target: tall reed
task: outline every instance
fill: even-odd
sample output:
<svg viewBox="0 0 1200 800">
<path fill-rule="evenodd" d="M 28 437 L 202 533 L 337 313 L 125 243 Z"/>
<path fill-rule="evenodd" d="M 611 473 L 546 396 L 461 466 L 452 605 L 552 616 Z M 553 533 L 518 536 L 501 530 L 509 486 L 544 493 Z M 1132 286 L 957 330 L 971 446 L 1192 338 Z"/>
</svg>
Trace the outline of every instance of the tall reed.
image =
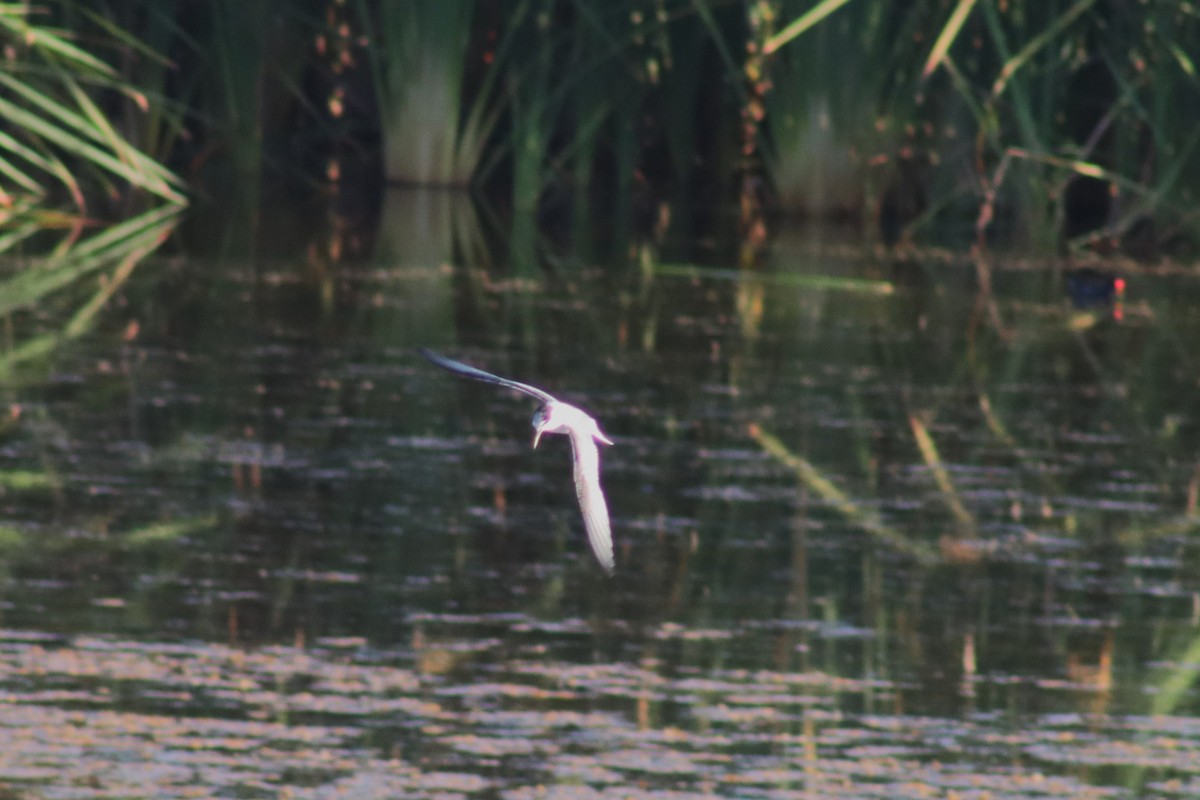
<svg viewBox="0 0 1200 800">
<path fill-rule="evenodd" d="M 1195 6 L 1158 0 L 1132 5 L 1098 3 L 1094 0 L 1057 0 L 1049 3 L 1000 5 L 982 0 L 959 0 L 944 24 L 926 63 L 926 74 L 944 73 L 962 108 L 969 109 L 976 132 L 979 191 L 984 200 L 980 229 L 1004 220 L 1027 242 L 1051 247 L 1065 234 L 1076 245 L 1124 236 L 1139 222 L 1164 216 L 1180 220 L 1182 208 L 1197 199 L 1186 174 L 1198 178 L 1195 135 L 1200 92 L 1193 57 L 1198 30 Z"/>
<path fill-rule="evenodd" d="M 370 3 L 360 0 L 357 9 L 369 43 L 367 53 L 374 80 L 384 147 L 384 165 L 387 178 L 392 182 L 450 186 L 464 186 L 477 168 L 496 118 L 495 65 L 501 43 L 480 35 L 481 52 L 469 49 L 475 24 L 481 22 L 474 0 L 414 0 L 396 3 Z M 471 67 L 482 74 L 474 85 L 467 86 Z"/>
</svg>

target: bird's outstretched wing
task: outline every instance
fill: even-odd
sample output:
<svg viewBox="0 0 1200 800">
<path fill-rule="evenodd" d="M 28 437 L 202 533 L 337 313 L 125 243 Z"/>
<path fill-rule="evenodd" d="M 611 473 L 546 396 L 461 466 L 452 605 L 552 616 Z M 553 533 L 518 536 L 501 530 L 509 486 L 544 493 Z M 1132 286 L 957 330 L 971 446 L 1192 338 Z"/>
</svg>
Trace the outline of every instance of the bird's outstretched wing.
<svg viewBox="0 0 1200 800">
<path fill-rule="evenodd" d="M 603 437 L 590 417 L 572 406 L 567 407 L 578 417 L 568 431 L 572 446 L 574 483 L 590 545 L 601 566 L 611 575 L 615 566 L 609 516 L 605 499 L 600 485 L 599 454 L 592 431 Z M 533 386 L 504 378 L 448 358 L 423 348 L 417 351 L 435 365 L 462 376 L 512 389 L 536 398 L 544 404 L 556 404 L 566 406 L 546 392 Z M 582 424 L 584 419 L 589 425 Z"/>
<path fill-rule="evenodd" d="M 601 566 L 611 575 L 615 567 L 609 515 L 600 482 L 599 455 L 595 441 L 590 434 L 574 428 L 568 433 L 572 446 L 574 481 L 577 495 L 590 545 Z"/>
<path fill-rule="evenodd" d="M 447 358 L 427 349 L 421 348 L 417 351 L 432 363 L 447 370 L 466 377 L 516 390 L 533 397 L 544 403 L 556 402 L 556 398 L 544 391 L 533 386 L 501 377 L 457 361 Z"/>
</svg>

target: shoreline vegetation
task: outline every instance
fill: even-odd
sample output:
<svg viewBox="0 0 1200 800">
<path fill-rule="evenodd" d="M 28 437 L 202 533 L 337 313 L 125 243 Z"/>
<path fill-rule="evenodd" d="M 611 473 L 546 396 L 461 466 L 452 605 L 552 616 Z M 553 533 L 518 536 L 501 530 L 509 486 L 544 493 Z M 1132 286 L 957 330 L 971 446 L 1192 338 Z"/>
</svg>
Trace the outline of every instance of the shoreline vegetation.
<svg viewBox="0 0 1200 800">
<path fill-rule="evenodd" d="M 238 192 L 253 208 L 266 182 L 282 177 L 315 191 L 376 192 L 383 183 L 471 189 L 513 224 L 576 231 L 603 218 L 621 245 L 640 230 L 691 238 L 714 225 L 712 207 L 737 206 L 732 233 L 753 242 L 761 216 L 849 223 L 877 242 L 975 247 L 1015 243 L 1034 252 L 1129 254 L 1144 260 L 1191 257 L 1196 247 L 1200 92 L 1194 63 L 1200 14 L 1192 2 L 1103 3 L 1098 0 L 1029 4 L 974 0 L 932 0 L 900 6 L 863 0 L 725 2 L 540 0 L 383 3 L 367 0 L 183 3 L 135 2 L 100 8 L 54 1 L 0 6 L 5 65 L 0 84 L 3 237 L 0 254 L 53 254 L 97 226 L 126 219 L 152 205 Z"/>
</svg>

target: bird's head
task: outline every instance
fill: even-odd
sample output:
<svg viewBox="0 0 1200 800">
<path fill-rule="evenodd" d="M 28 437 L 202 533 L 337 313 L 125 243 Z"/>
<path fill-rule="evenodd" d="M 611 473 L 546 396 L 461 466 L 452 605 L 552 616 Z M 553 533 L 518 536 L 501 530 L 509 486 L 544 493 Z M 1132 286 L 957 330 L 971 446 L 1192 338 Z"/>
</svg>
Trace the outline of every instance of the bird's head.
<svg viewBox="0 0 1200 800">
<path fill-rule="evenodd" d="M 600 430 L 595 420 L 579 409 L 566 403 L 555 402 L 546 404 L 535 411 L 532 421 L 535 432 L 533 446 L 536 448 L 543 434 L 583 434 L 591 437 L 598 442 L 607 445 L 613 444 Z"/>
<path fill-rule="evenodd" d="M 555 428 L 560 427 L 560 423 L 555 419 L 555 406 L 552 404 L 547 404 L 538 408 L 534 413 L 532 420 L 532 424 L 535 431 L 535 435 L 533 441 L 533 448 L 537 447 L 541 437 L 545 433 L 556 432 Z"/>
</svg>

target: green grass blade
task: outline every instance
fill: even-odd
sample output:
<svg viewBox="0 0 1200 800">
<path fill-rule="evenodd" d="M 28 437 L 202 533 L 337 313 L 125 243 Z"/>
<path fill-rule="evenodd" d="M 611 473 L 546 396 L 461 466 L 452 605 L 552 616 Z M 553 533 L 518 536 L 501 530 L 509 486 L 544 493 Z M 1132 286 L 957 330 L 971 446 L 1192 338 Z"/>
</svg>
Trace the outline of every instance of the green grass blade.
<svg viewBox="0 0 1200 800">
<path fill-rule="evenodd" d="M 1032 105 L 1024 81 L 1013 81 L 1011 89 L 1011 112 L 1015 117 L 1017 126 L 1024 146 L 1032 150 L 1044 148 L 1045 144 L 1039 133 L 1039 129 L 1033 113 Z M 1000 58 L 1007 64 L 1014 62 L 1001 15 L 994 3 L 985 2 L 983 6 L 983 15 L 992 44 Z M 987 119 L 990 127 L 994 127 L 997 136 L 1001 130 L 1000 115 L 996 113 L 997 95 L 990 95 L 988 100 L 984 100 L 990 111 Z"/>
<path fill-rule="evenodd" d="M 36 195 L 42 195 L 46 192 L 44 187 L 25 172 L 17 167 L 6 158 L 0 155 L 0 173 L 14 183 L 20 185 L 26 192 Z M 0 149 L 10 149 L 3 140 L 10 138 L 0 132 Z M 13 145 L 19 144 L 12 140 Z M 5 191 L 0 188 L 0 192 Z"/>
<path fill-rule="evenodd" d="M 75 100 L 80 103 L 85 113 L 81 114 L 55 101 L 39 90 L 0 71 L 0 84 L 12 90 L 46 115 L 38 116 L 4 99 L 0 108 L 13 121 L 118 176 L 171 202 L 183 203 L 184 197 L 170 187 L 167 183 L 183 183 L 163 167 L 125 143 L 113 130 L 102 113 L 69 76 L 64 74 L 59 77 Z M 132 163 L 126 163 L 98 148 L 92 142 L 109 145 L 117 155 L 126 157 Z"/>
<path fill-rule="evenodd" d="M 976 4 L 977 0 L 959 0 L 948 21 L 941 31 L 930 52 L 922 71 L 922 77 L 926 78 L 941 64 L 945 61 L 948 52 L 953 43 L 957 38 L 967 17 Z"/>
<path fill-rule="evenodd" d="M 0 235 L 0 253 L 4 253 L 15 247 L 21 242 L 44 230 L 43 226 L 34 220 L 27 220 L 18 224 L 14 224 L 9 220 L 0 215 L 0 230 L 4 230 Z"/>
<path fill-rule="evenodd" d="M 1168 49 L 1184 73 L 1190 78 L 1195 79 L 1197 75 L 1196 68 L 1192 57 L 1175 42 L 1168 43 Z"/>
<path fill-rule="evenodd" d="M 692 4 L 699 18 L 709 32 L 711 41 L 717 52 L 728 76 L 739 76 L 738 80 L 732 82 L 731 88 L 738 93 L 739 103 L 744 105 L 748 99 L 746 89 L 740 78 L 742 72 L 740 59 L 734 56 L 725 40 L 722 30 L 716 19 L 710 6 L 708 0 L 692 0 Z"/>
<path fill-rule="evenodd" d="M 993 85 L 991 92 L 992 98 L 998 98 L 1003 92 L 1014 75 L 1028 63 L 1035 54 L 1047 46 L 1078 17 L 1095 4 L 1096 0 L 1077 0 L 1077 2 L 1049 25 L 1034 36 L 1014 55 L 1005 63 Z"/>
<path fill-rule="evenodd" d="M 27 47 L 36 48 L 63 59 L 77 68 L 94 75 L 109 78 L 115 77 L 115 73 L 109 65 L 66 40 L 53 34 L 47 27 L 29 25 L 26 18 L 30 11 L 29 6 L 22 4 L 11 4 L 7 6 L 0 6 L 0 28 L 7 29 L 13 38 L 24 43 Z"/>
<path fill-rule="evenodd" d="M 0 129 L 0 149 L 6 150 L 45 172 L 53 174 L 55 170 L 55 160 L 44 155 L 33 148 L 19 141 Z M 34 180 L 36 187 L 33 191 L 44 192 L 44 188 Z M 33 180 L 31 176 L 29 180 Z"/>
<path fill-rule="evenodd" d="M 8 120 L 82 158 L 126 180 L 132 185 L 146 190 L 170 202 L 183 204 L 185 196 L 172 189 L 156 176 L 147 174 L 119 161 L 107 152 L 59 126 L 16 105 L 6 99 L 0 98 L 0 114 Z M 0 74 L 0 83 L 8 83 L 8 77 Z"/>
<path fill-rule="evenodd" d="M 763 53 L 769 55 L 828 17 L 840 8 L 847 4 L 850 0 L 822 0 L 818 4 L 795 20 L 790 23 L 781 31 L 768 39 L 763 48 Z"/>
<path fill-rule="evenodd" d="M 83 113 L 82 120 L 87 122 L 92 136 L 103 143 L 122 161 L 149 178 L 153 176 L 164 183 L 175 180 L 173 175 L 158 163 L 142 154 L 125 140 L 111 125 L 106 114 L 100 110 L 86 93 L 72 80 L 66 80 L 66 87 Z"/>
</svg>

